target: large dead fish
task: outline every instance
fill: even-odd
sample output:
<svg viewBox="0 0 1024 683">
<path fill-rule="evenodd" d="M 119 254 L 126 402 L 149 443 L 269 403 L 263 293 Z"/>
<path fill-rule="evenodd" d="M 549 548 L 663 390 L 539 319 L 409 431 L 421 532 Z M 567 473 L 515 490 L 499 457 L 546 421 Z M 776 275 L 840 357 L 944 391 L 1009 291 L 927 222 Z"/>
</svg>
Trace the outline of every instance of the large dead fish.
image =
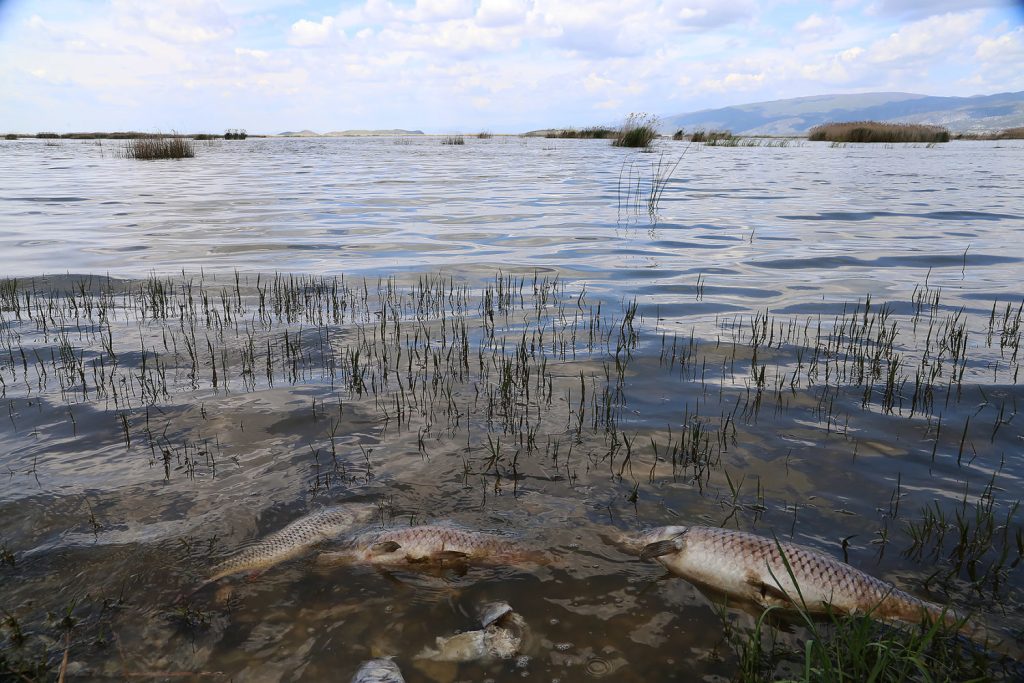
<svg viewBox="0 0 1024 683">
<path fill-rule="evenodd" d="M 396 663 L 389 658 L 379 658 L 364 662 L 356 672 L 350 683 L 405 683 L 405 679 Z"/>
<path fill-rule="evenodd" d="M 940 621 L 949 626 L 957 626 L 961 634 L 982 645 L 997 646 L 1003 641 L 992 637 L 981 624 L 965 620 L 953 611 L 915 597 L 883 581 L 823 553 L 798 545 L 734 530 L 694 526 L 667 526 L 646 531 L 636 536 L 620 538 L 620 545 L 646 560 L 655 559 L 673 574 L 731 597 L 753 602 L 763 607 L 801 608 L 811 614 L 865 614 L 882 622 L 910 624 Z"/>
<path fill-rule="evenodd" d="M 323 508 L 292 522 L 281 529 L 253 542 L 234 555 L 214 567 L 211 574 L 197 589 L 231 575 L 244 572 L 249 573 L 258 572 L 305 553 L 314 546 L 325 541 L 337 538 L 369 519 L 376 510 L 375 506 L 367 504 L 348 504 L 339 506 Z"/>
<path fill-rule="evenodd" d="M 368 531 L 355 535 L 343 542 L 340 550 L 320 553 L 317 562 L 324 565 L 345 564 L 368 564 L 386 566 L 395 566 L 434 562 L 462 562 L 494 566 L 528 564 L 545 564 L 549 559 L 545 553 L 527 548 L 515 539 L 495 534 L 461 529 L 445 525 L 421 525 Z"/>
<path fill-rule="evenodd" d="M 437 637 L 433 648 L 428 647 L 416 655 L 416 659 L 438 662 L 469 662 L 473 661 L 486 662 L 498 659 L 508 659 L 519 653 L 528 628 L 525 622 L 506 602 L 484 604 L 479 612 L 482 629 L 460 633 L 449 637 Z"/>
</svg>

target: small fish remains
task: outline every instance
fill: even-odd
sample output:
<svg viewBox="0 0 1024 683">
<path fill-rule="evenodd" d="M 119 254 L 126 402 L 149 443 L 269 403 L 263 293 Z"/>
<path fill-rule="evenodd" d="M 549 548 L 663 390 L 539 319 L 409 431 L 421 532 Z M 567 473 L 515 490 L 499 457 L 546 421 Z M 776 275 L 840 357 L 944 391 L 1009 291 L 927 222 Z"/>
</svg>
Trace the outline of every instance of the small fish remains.
<svg viewBox="0 0 1024 683">
<path fill-rule="evenodd" d="M 231 557 L 214 567 L 211 574 L 199 588 L 236 573 L 261 571 L 304 553 L 317 544 L 340 536 L 371 517 L 375 510 L 376 506 L 361 504 L 350 504 L 340 506 L 323 508 L 292 522 L 280 530 L 255 541 Z"/>
<path fill-rule="evenodd" d="M 344 542 L 340 550 L 321 553 L 317 562 L 324 565 L 345 564 L 366 564 L 391 566 L 444 561 L 491 565 L 544 564 L 547 559 L 543 553 L 526 548 L 514 539 L 494 534 L 466 530 L 444 525 L 422 525 L 381 530 L 371 530 L 354 536 Z"/>
<path fill-rule="evenodd" d="M 349 683 L 405 683 L 405 680 L 398 666 L 389 658 L 379 658 L 364 662 L 356 672 Z"/>
<path fill-rule="evenodd" d="M 923 621 L 940 621 L 949 626 L 958 625 L 961 634 L 983 645 L 996 645 L 982 625 L 968 621 L 961 624 L 962 618 L 952 611 L 915 597 L 886 582 L 822 553 L 797 545 L 738 531 L 695 526 L 667 526 L 646 531 L 637 536 L 620 538 L 619 543 L 626 550 L 638 554 L 642 560 L 655 559 L 675 575 L 729 596 L 753 602 L 763 607 L 802 608 L 810 614 L 867 614 L 877 620 L 889 623 L 917 624 Z"/>
<path fill-rule="evenodd" d="M 524 639 L 527 634 L 527 624 L 506 602 L 484 604 L 479 611 L 482 629 L 460 633 L 453 636 L 436 638 L 434 648 L 426 648 L 417 655 L 417 659 L 438 662 L 486 662 L 498 659 L 508 659 L 519 653 Z"/>
</svg>

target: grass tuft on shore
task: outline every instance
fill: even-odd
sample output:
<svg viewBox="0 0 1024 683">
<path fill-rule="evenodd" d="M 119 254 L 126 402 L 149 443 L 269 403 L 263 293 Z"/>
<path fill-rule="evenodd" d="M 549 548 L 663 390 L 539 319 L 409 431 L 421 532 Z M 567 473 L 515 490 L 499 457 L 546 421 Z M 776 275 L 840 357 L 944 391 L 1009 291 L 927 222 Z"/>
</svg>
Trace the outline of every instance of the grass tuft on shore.
<svg viewBox="0 0 1024 683">
<path fill-rule="evenodd" d="M 643 113 L 630 113 L 617 133 L 612 145 L 617 147 L 646 148 L 657 138 L 658 118 L 652 115 Z"/>
<path fill-rule="evenodd" d="M 856 122 L 842 122 L 822 124 L 811 129 L 808 134 L 809 141 L 825 141 L 845 143 L 929 143 L 948 142 L 950 138 L 949 130 L 938 125 L 885 123 L 872 121 L 858 121 Z"/>
<path fill-rule="evenodd" d="M 175 159 L 190 158 L 195 157 L 194 144 L 192 140 L 180 135 L 163 136 L 165 135 L 149 135 L 129 140 L 124 149 L 123 154 L 124 158 L 144 160 Z"/>
</svg>

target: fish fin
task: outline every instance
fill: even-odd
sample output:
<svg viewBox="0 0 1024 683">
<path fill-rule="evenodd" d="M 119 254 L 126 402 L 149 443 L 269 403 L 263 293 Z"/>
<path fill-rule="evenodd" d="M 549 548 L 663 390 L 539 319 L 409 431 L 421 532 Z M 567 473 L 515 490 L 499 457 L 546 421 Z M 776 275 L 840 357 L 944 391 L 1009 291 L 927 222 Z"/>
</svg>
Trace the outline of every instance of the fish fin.
<svg viewBox="0 0 1024 683">
<path fill-rule="evenodd" d="M 447 560 L 453 561 L 466 559 L 469 555 L 464 552 L 452 550 L 443 550 L 432 554 L 431 558 L 444 561 Z"/>
<path fill-rule="evenodd" d="M 373 554 L 385 554 L 393 552 L 401 548 L 401 544 L 394 541 L 382 541 L 384 542 L 377 543 L 370 547 Z"/>
<path fill-rule="evenodd" d="M 786 605 L 791 605 L 792 601 L 786 593 L 780 587 L 763 581 L 755 575 L 748 575 L 746 581 L 756 591 L 758 598 L 762 604 L 768 605 L 780 603 Z"/>
<path fill-rule="evenodd" d="M 670 539 L 651 543 L 644 546 L 639 555 L 640 559 L 645 561 L 654 558 L 678 552 L 679 549 L 674 539 Z"/>
</svg>

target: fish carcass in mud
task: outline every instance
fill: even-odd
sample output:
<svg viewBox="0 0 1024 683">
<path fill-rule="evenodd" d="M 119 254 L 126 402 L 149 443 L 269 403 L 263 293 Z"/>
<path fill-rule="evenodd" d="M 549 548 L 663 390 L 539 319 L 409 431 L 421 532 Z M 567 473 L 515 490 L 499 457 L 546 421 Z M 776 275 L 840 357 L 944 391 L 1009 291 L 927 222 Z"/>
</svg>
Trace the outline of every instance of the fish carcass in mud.
<svg viewBox="0 0 1024 683">
<path fill-rule="evenodd" d="M 356 672 L 349 683 L 406 683 L 397 664 L 389 658 L 379 658 L 364 662 Z"/>
<path fill-rule="evenodd" d="M 214 567 L 211 574 L 196 590 L 233 574 L 260 572 L 287 560 L 300 556 L 319 543 L 339 537 L 369 519 L 378 508 L 367 504 L 350 504 L 323 508 L 292 522 L 281 529 L 251 543 L 234 555 Z"/>
<path fill-rule="evenodd" d="M 417 659 L 438 662 L 486 662 L 498 659 L 509 659 L 519 653 L 528 634 L 527 625 L 520 615 L 514 612 L 506 602 L 484 604 L 479 611 L 482 629 L 460 633 L 453 636 L 436 638 L 434 648 L 426 648 L 417 655 Z"/>
<path fill-rule="evenodd" d="M 882 622 L 910 624 L 939 621 L 951 627 L 964 620 L 953 611 L 915 597 L 883 581 L 823 553 L 795 544 L 733 530 L 695 526 L 668 526 L 649 530 L 637 535 L 618 538 L 619 545 L 644 560 L 655 559 L 675 575 L 733 598 L 750 601 L 764 607 L 801 608 L 811 614 L 865 614 Z M 966 620 L 959 628 L 961 634 L 983 645 L 998 646 L 1000 639 L 991 637 L 981 624 Z"/>
<path fill-rule="evenodd" d="M 354 535 L 342 542 L 340 549 L 320 554 L 317 561 L 322 565 L 349 564 L 367 564 L 385 566 L 398 566 L 424 563 L 459 562 L 492 566 L 546 564 L 549 559 L 545 553 L 527 548 L 515 539 L 495 534 L 465 530 L 445 525 L 421 525 L 417 526 L 370 530 Z"/>
</svg>

